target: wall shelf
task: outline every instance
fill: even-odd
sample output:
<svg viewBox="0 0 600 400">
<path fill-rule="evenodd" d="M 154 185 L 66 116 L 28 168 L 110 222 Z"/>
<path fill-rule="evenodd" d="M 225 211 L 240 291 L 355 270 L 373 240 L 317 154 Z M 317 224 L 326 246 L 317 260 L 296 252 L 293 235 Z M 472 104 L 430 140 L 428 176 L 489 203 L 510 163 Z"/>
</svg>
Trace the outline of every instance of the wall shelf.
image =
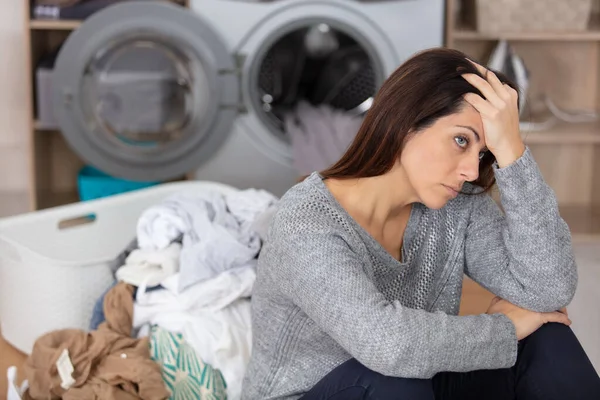
<svg viewBox="0 0 600 400">
<path fill-rule="evenodd" d="M 456 40 L 468 41 L 493 40 L 498 40 L 503 39 L 513 41 L 571 41 L 575 42 L 590 41 L 600 41 L 600 14 L 593 13 L 588 24 L 588 29 L 581 31 L 547 31 L 513 32 L 491 33 L 479 32 L 476 28 L 476 23 L 474 19 L 474 13 L 470 10 L 471 12 L 461 16 L 452 29 L 452 37 Z"/>
<path fill-rule="evenodd" d="M 526 144 L 563 144 L 567 145 L 572 144 L 600 144 L 600 122 L 586 123 L 576 123 L 572 124 L 560 122 L 550 129 L 543 131 L 526 131 L 521 133 Z"/>
<path fill-rule="evenodd" d="M 49 127 L 40 121 L 38 120 L 34 120 L 33 122 L 33 126 L 35 130 L 40 131 L 55 131 L 59 129 L 55 127 Z"/>
<path fill-rule="evenodd" d="M 546 120 L 546 116 L 537 112 L 547 109 L 540 100 L 548 97 L 562 110 L 600 110 L 600 13 L 600 0 L 594 0 L 594 9 L 586 31 L 504 32 L 500 34 L 487 34 L 476 31 L 477 1 L 461 0 L 462 8 L 458 4 L 458 0 L 446 0 L 446 47 L 460 50 L 473 60 L 485 65 L 500 39 L 509 39 L 512 49 L 523 59 L 531 77 L 528 94 L 528 108 L 520 120 L 524 122 L 541 122 Z M 586 123 L 567 123 L 559 121 L 543 131 L 523 131 L 522 136 L 525 143 L 529 146 L 546 181 L 555 193 L 562 217 L 569 226 L 574 241 L 600 241 L 600 120 Z"/>
<path fill-rule="evenodd" d="M 452 33 L 454 39 L 467 41 L 472 40 L 498 40 L 503 39 L 513 41 L 600 41 L 600 23 L 597 18 L 590 23 L 590 27 L 584 31 L 556 32 L 504 32 L 500 34 L 479 32 L 475 28 L 464 25 L 459 25 Z"/>
<path fill-rule="evenodd" d="M 82 21 L 76 20 L 36 20 L 34 19 L 29 22 L 30 29 L 35 30 L 68 30 L 66 31 L 77 29 L 81 25 Z"/>
</svg>

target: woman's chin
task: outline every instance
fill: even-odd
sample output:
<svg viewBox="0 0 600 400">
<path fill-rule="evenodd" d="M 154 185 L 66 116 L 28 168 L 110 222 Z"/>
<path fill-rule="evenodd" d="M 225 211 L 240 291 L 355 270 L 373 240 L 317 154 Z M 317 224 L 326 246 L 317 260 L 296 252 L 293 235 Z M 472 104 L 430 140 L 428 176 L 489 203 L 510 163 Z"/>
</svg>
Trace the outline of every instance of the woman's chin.
<svg viewBox="0 0 600 400">
<path fill-rule="evenodd" d="M 422 203 L 429 209 L 438 210 L 442 208 L 447 204 L 449 200 L 447 197 L 435 196 L 428 196 L 427 198 L 423 199 Z"/>
</svg>

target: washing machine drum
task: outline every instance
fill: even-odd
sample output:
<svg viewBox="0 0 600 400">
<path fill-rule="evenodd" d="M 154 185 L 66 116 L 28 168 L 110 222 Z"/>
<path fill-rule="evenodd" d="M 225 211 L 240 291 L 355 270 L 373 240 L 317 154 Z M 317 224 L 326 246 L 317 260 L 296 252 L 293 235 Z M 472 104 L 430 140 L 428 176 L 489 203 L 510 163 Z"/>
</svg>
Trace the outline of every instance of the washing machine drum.
<svg viewBox="0 0 600 400">
<path fill-rule="evenodd" d="M 281 110 L 290 108 L 302 97 L 315 105 L 324 104 L 347 111 L 355 110 L 370 100 L 376 91 L 377 84 L 375 70 L 367 52 L 353 41 L 346 40 L 342 37 L 340 41 L 330 45 L 323 51 L 316 51 L 314 44 L 312 50 L 307 44 L 307 37 L 310 38 L 311 27 L 292 32 L 274 44 L 265 55 L 259 73 L 259 86 L 268 106 L 268 110 L 279 116 Z M 326 46 L 326 42 L 322 40 L 322 48 Z"/>
<path fill-rule="evenodd" d="M 363 49 L 359 47 L 352 47 L 346 49 L 340 50 L 334 53 L 323 68 L 320 73 L 317 81 L 312 99 L 313 103 L 322 104 L 329 104 L 336 108 L 347 110 L 352 110 L 371 98 L 376 89 L 375 74 L 369 58 Z"/>
<path fill-rule="evenodd" d="M 208 160 L 225 141 L 239 112 L 239 78 L 236 73 L 236 63 L 227 45 L 214 29 L 185 9 L 166 2 L 124 2 L 104 9 L 89 18 L 69 36 L 59 51 L 52 77 L 54 114 L 63 135 L 68 143 L 85 162 L 111 175 L 134 180 L 160 181 L 179 178 Z"/>
</svg>

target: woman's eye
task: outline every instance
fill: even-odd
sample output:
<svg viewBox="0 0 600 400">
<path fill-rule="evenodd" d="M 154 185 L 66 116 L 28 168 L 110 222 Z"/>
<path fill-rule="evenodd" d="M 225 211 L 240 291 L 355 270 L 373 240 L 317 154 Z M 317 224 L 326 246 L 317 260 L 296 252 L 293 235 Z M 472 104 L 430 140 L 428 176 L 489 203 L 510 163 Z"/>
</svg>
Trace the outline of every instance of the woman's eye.
<svg viewBox="0 0 600 400">
<path fill-rule="evenodd" d="M 468 139 L 462 136 L 457 136 L 459 137 L 455 137 L 455 140 L 457 144 L 461 147 L 466 147 L 468 144 Z"/>
</svg>

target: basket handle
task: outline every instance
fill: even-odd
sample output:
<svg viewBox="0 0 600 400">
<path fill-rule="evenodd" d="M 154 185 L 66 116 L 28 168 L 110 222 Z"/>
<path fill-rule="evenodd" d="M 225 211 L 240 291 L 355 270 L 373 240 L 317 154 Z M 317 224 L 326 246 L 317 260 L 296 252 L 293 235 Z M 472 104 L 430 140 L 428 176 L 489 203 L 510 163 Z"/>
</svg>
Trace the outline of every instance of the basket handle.
<svg viewBox="0 0 600 400">
<path fill-rule="evenodd" d="M 95 213 L 91 213 L 82 215 L 65 219 L 58 220 L 58 229 L 61 230 L 69 229 L 83 225 L 94 223 L 96 221 L 97 217 Z"/>
</svg>

